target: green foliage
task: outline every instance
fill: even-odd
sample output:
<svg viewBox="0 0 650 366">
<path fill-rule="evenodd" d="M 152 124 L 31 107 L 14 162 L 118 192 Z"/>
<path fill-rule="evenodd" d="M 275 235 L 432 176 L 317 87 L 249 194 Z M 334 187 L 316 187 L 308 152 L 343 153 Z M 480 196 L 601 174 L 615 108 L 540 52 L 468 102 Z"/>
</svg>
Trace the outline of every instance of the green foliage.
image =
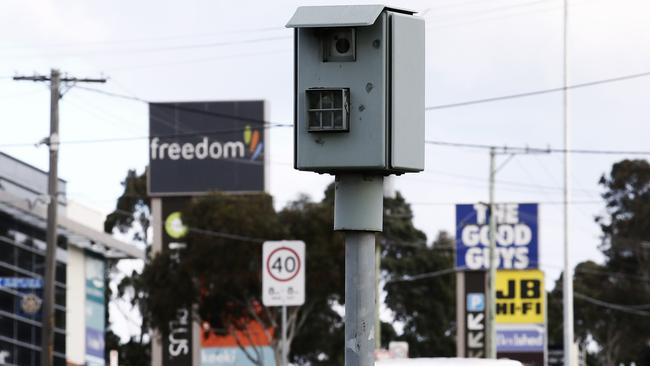
<svg viewBox="0 0 650 366">
<path fill-rule="evenodd" d="M 341 235 L 332 231 L 332 200 L 315 203 L 303 196 L 278 213 L 274 210 L 271 197 L 265 194 L 245 195 L 213 194 L 195 199 L 183 213 L 184 222 L 189 228 L 186 249 L 166 251 L 155 256 L 146 267 L 141 277 L 148 291 L 141 308 L 151 321 L 152 326 L 164 332 L 177 309 L 186 308 L 192 304 L 198 304 L 198 318 L 214 332 L 224 334 L 233 329 L 242 329 L 250 321 L 257 321 L 268 327 L 275 328 L 272 345 L 277 344 L 279 308 L 264 308 L 261 304 L 261 243 L 266 240 L 293 239 L 305 241 L 308 260 L 306 264 L 307 300 L 303 307 L 290 309 L 289 315 L 295 315 L 295 321 L 288 331 L 293 340 L 290 357 L 297 363 L 328 364 L 342 360 L 341 340 L 343 336 L 342 319 L 331 306 L 342 302 L 344 285 L 343 270 L 343 243 Z"/>
<path fill-rule="evenodd" d="M 104 231 L 110 234 L 116 229 L 123 234 L 133 230 L 133 240 L 147 244 L 147 232 L 150 225 L 150 199 L 147 194 L 146 172 L 140 175 L 134 170 L 129 170 L 125 179 L 122 183 L 124 191 L 118 199 L 115 210 L 106 217 L 104 224 Z"/>
<path fill-rule="evenodd" d="M 387 282 L 385 289 L 387 293 L 386 304 L 395 314 L 395 320 L 404 323 L 404 333 L 396 339 L 409 342 L 410 357 L 455 356 L 455 279 L 453 273 L 410 281 L 401 281 L 391 282 L 391 280 L 407 278 L 415 275 L 445 270 L 453 267 L 453 255 L 454 241 L 448 234 L 441 232 L 431 246 L 427 246 L 425 234 L 414 227 L 412 221 L 412 211 L 401 195 L 397 194 L 396 199 L 385 199 L 384 231 L 380 238 L 382 249 L 382 271 Z M 382 345 L 386 340 L 388 334 L 382 334 Z"/>
<path fill-rule="evenodd" d="M 134 337 L 125 343 L 121 343 L 119 337 L 110 330 L 108 330 L 106 334 L 105 344 L 107 356 L 106 357 L 106 365 L 109 361 L 108 355 L 111 350 L 118 350 L 118 364 L 121 366 L 133 366 L 150 365 L 150 347 L 148 343 L 142 343 L 140 339 Z"/>
<path fill-rule="evenodd" d="M 585 346 L 591 338 L 602 348 L 589 358 L 592 365 L 629 364 L 634 361 L 637 365 L 650 364 L 650 316 L 641 314 L 650 308 L 639 304 L 650 304 L 650 227 L 650 164 L 643 160 L 624 160 L 613 165 L 610 174 L 601 178 L 600 183 L 605 189 L 604 195 L 607 214 L 595 219 L 601 226 L 603 234 L 600 247 L 606 259 L 603 265 L 589 261 L 581 263 L 576 267 L 574 276 L 575 306 L 574 316 L 577 340 Z M 549 296 L 549 339 L 551 343 L 562 344 L 562 288 L 560 279 Z M 621 305 L 627 309 L 646 310 L 635 314 L 609 306 L 599 305 L 585 299 L 583 295 L 607 303 Z"/>
<path fill-rule="evenodd" d="M 181 257 L 180 265 L 194 283 L 194 293 L 186 297 L 186 306 L 193 302 L 199 304 L 198 311 L 201 319 L 210 323 L 213 329 L 222 329 L 232 325 L 237 326 L 251 316 L 245 311 L 251 303 L 259 302 L 261 291 L 261 240 L 282 239 L 284 232 L 272 204 L 272 198 L 266 194 L 252 195 L 236 195 L 214 194 L 209 196 L 195 199 L 183 215 L 184 221 L 191 229 L 187 240 L 188 246 Z M 259 238 L 259 240 L 233 240 L 228 235 L 240 236 L 250 238 Z M 228 234 L 220 236 L 209 232 Z M 191 228 L 201 228 L 196 231 Z"/>
<path fill-rule="evenodd" d="M 343 320 L 337 312 L 333 309 L 332 305 L 342 306 L 344 299 L 344 244 L 342 234 L 333 231 L 333 184 L 328 187 L 323 202 L 316 203 L 310 202 L 308 198 L 303 196 L 283 209 L 279 214 L 280 220 L 285 226 L 290 238 L 305 241 L 307 250 L 306 287 L 309 312 L 304 319 L 306 325 L 299 329 L 292 344 L 292 360 L 301 364 L 322 365 L 343 364 L 343 349 L 344 329 Z"/>
<path fill-rule="evenodd" d="M 135 170 L 129 170 L 122 184 L 124 191 L 117 201 L 115 210 L 106 217 L 104 224 L 105 232 L 112 233 L 116 230 L 123 234 L 131 232 L 133 241 L 148 245 L 148 237 L 147 233 L 151 223 L 150 199 L 147 195 L 146 180 L 146 173 L 138 175 Z M 142 336 L 148 332 L 148 318 L 143 316 L 140 337 L 130 339 L 126 344 L 120 344 L 119 339 L 112 331 L 108 317 L 108 306 L 106 313 L 106 322 L 109 326 L 106 333 L 106 359 L 108 363 L 108 352 L 112 349 L 116 349 L 119 353 L 120 365 L 128 366 L 133 365 L 144 365 L 150 363 L 150 347 L 148 343 L 144 342 Z M 124 298 L 128 292 L 133 307 L 140 306 L 143 299 L 147 294 L 146 289 L 142 287 L 142 280 L 138 272 L 133 272 L 130 276 L 126 276 L 119 282 L 117 295 L 113 293 L 110 286 L 106 285 L 106 303 L 117 298 Z M 115 274 L 117 261 L 108 261 L 107 273 Z"/>
<path fill-rule="evenodd" d="M 277 333 L 278 309 L 261 307 L 261 244 L 263 240 L 282 239 L 304 240 L 308 256 L 306 271 L 307 303 L 299 308 L 290 308 L 290 316 L 294 315 L 290 360 L 298 364 L 329 365 L 343 363 L 344 323 L 338 311 L 344 303 L 344 243 L 342 234 L 333 231 L 334 184 L 327 188 L 322 202 L 314 202 L 303 195 L 279 212 L 274 211 L 271 197 L 265 194 L 245 195 L 214 194 L 194 199 L 183 213 L 184 223 L 190 228 L 185 249 L 168 250 L 157 254 L 147 263 L 143 273 L 126 277 L 118 288 L 119 294 L 135 293 L 134 304 L 138 305 L 147 324 L 164 332 L 178 310 L 197 304 L 198 318 L 214 332 L 224 334 L 252 319 L 274 328 Z M 382 323 L 383 346 L 392 340 L 404 340 L 410 342 L 412 356 L 449 356 L 454 354 L 455 288 L 453 274 L 386 285 L 388 307 L 396 314 L 396 321 L 404 323 L 404 333 L 398 336 L 391 324 Z M 430 247 L 426 245 L 426 236 L 412 225 L 412 213 L 404 198 L 399 195 L 394 199 L 385 199 L 384 233 L 377 238 L 382 247 L 382 275 L 385 281 L 451 268 L 453 264 L 453 239 L 442 232 Z M 136 183 L 125 184 L 125 197 L 118 212 L 135 212 L 143 204 L 148 206 L 149 200 L 125 199 L 132 194 L 140 194 Z M 126 233 L 139 222 L 113 215 L 109 227 Z M 147 181 L 130 172 L 127 179 Z"/>
</svg>

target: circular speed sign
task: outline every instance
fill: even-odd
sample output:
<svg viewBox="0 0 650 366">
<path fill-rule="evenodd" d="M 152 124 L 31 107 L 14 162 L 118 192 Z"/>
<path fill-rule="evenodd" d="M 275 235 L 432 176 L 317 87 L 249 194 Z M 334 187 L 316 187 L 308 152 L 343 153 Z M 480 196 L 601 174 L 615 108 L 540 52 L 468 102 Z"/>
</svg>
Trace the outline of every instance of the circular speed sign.
<svg viewBox="0 0 650 366">
<path fill-rule="evenodd" d="M 300 256 L 292 249 L 284 246 L 274 249 L 267 258 L 266 269 L 270 276 L 274 279 L 281 282 L 289 281 L 296 277 L 300 271 L 301 267 Z"/>
</svg>

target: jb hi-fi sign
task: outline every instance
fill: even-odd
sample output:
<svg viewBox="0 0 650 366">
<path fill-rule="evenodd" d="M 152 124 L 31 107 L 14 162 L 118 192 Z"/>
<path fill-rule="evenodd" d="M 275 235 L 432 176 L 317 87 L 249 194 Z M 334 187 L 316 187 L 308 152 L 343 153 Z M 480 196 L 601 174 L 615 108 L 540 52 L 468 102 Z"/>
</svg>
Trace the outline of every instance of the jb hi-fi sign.
<svg viewBox="0 0 650 366">
<path fill-rule="evenodd" d="M 264 101 L 234 101 L 223 102 L 153 103 L 149 105 L 150 127 L 148 188 L 150 196 L 179 196 L 198 195 L 213 191 L 238 192 L 255 192 L 264 191 L 265 163 L 264 165 L 265 143 Z"/>
<path fill-rule="evenodd" d="M 501 324 L 545 324 L 545 313 L 544 273 L 539 270 L 498 270 L 496 280 L 496 323 Z"/>
</svg>

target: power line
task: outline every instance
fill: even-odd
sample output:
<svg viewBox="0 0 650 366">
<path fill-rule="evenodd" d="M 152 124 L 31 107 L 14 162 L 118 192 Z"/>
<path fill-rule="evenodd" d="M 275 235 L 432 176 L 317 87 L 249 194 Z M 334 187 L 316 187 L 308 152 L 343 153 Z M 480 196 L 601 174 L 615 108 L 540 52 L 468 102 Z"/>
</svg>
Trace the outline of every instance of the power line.
<svg viewBox="0 0 650 366">
<path fill-rule="evenodd" d="M 18 45 L 0 48 L 5 50 L 12 49 L 19 49 L 36 48 L 40 49 L 45 48 L 56 48 L 93 46 L 97 46 L 117 44 L 132 43 L 145 42 L 162 41 L 192 38 L 200 38 L 218 35 L 263 32 L 283 30 L 287 28 L 281 27 L 262 27 L 260 28 L 235 30 L 231 31 L 215 33 L 203 33 L 179 35 L 173 35 L 162 37 L 140 38 L 134 39 L 112 40 L 85 42 L 51 44 L 35 45 Z"/>
<path fill-rule="evenodd" d="M 203 235 L 241 241 L 256 243 L 263 243 L 263 242 L 271 239 L 256 238 L 248 236 L 217 231 L 198 228 L 185 225 L 187 227 L 188 231 L 197 233 Z M 111 213 L 117 213 L 126 216 L 133 216 L 137 213 L 115 208 Z M 146 196 L 141 198 L 146 199 Z"/>
<path fill-rule="evenodd" d="M 612 78 L 604 79 L 561 87 L 546 89 L 494 97 L 470 100 L 461 102 L 437 105 L 426 107 L 425 110 L 437 110 L 453 108 L 500 101 L 514 99 L 522 98 L 540 95 L 559 92 L 566 90 L 578 89 L 587 87 L 639 78 L 650 76 L 650 71 L 646 72 L 621 76 Z"/>
<path fill-rule="evenodd" d="M 425 169 L 425 175 L 443 175 L 456 178 L 467 180 L 475 181 L 478 183 L 482 183 L 486 186 L 485 179 L 486 178 L 475 176 L 451 173 L 437 170 Z M 559 186 L 553 186 L 536 184 L 520 182 L 516 181 L 504 180 L 496 180 L 496 183 L 506 185 L 536 188 L 542 191 L 549 190 L 562 190 L 563 188 Z M 590 193 L 586 190 L 582 190 L 588 195 L 591 196 L 598 193 L 595 191 Z M 435 173 L 433 174 L 426 174 L 428 173 Z"/>
<path fill-rule="evenodd" d="M 528 8 L 546 4 L 553 4 L 548 0 L 532 0 L 534 1 L 523 2 L 519 2 L 511 4 L 492 7 L 488 7 L 479 9 L 472 9 L 469 11 L 462 11 L 447 13 L 440 14 L 440 16 L 436 16 L 428 18 L 427 20 L 438 18 L 446 20 L 454 20 L 453 15 L 459 15 L 455 19 L 476 15 L 480 16 L 493 13 L 502 13 L 503 10 L 515 10 L 519 8 Z"/>
<path fill-rule="evenodd" d="M 650 151 L 638 150 L 580 149 L 562 149 L 547 147 L 547 148 L 523 146 L 501 146 L 485 144 L 456 142 L 436 140 L 425 140 L 426 144 L 461 148 L 484 149 L 488 150 L 494 148 L 499 152 L 508 153 L 534 152 L 547 153 L 561 153 L 595 155 L 650 155 Z M 154 104 L 161 107 L 180 110 L 199 114 L 265 124 L 264 128 L 281 127 L 293 127 L 293 124 L 285 123 L 277 123 L 264 120 L 202 110 L 183 106 L 151 102 L 145 99 L 130 95 L 117 93 L 81 86 L 77 86 L 76 88 L 112 97 L 149 104 Z M 149 139 L 148 135 L 138 137 L 127 137 L 81 140 L 63 142 L 59 143 L 92 143 Z M 632 78 L 633 77 L 650 76 L 650 72 L 632 75 L 612 79 L 608 79 L 566 87 L 571 88 L 583 87 Z M 228 132 L 236 132 L 243 129 L 189 133 L 182 135 L 176 134 L 162 137 L 170 137 L 200 135 Z M 15 144 L 0 144 L 0 147 L 16 147 L 34 145 L 31 143 L 19 143 Z M 498 100 L 498 98 L 482 99 L 481 103 L 491 100 Z M 548 89 L 557 92 L 565 89 L 564 88 Z M 439 107 L 426 107 L 430 109 Z"/>
<path fill-rule="evenodd" d="M 554 148 L 550 148 L 506 146 L 501 147 L 494 145 L 452 142 L 436 140 L 425 140 L 425 144 L 463 148 L 488 149 L 494 147 L 504 152 L 516 152 L 535 151 L 551 153 L 563 153 L 587 155 L 650 155 L 650 151 L 636 150 L 609 150 L 587 149 L 569 149 L 569 150 Z M 117 142 L 141 140 L 146 140 L 152 138 L 149 136 L 128 136 L 123 137 L 88 139 L 61 141 L 57 144 L 76 144 L 99 143 Z M 166 138 L 200 136 L 243 131 L 245 128 L 234 128 L 230 129 L 216 130 L 178 134 L 173 134 L 154 136 L 162 139 Z M 24 142 L 20 143 L 14 143 L 0 144 L 0 148 L 19 147 L 26 147 L 36 145 L 32 142 Z M 265 122 L 266 125 L 259 127 L 266 129 L 280 127 L 293 127 L 294 124 Z M 241 119 L 252 122 L 264 122 L 263 120 L 249 119 L 244 117 L 218 114 L 225 118 Z M 211 112 L 196 110 L 192 109 L 191 112 L 210 114 L 217 114 Z"/>
<path fill-rule="evenodd" d="M 650 282 L 650 278 L 636 275 L 628 273 L 618 272 L 614 272 L 609 270 L 603 269 L 590 269 L 576 266 L 575 269 L 576 273 L 580 273 L 587 274 L 605 276 L 612 276 L 621 277 L 636 281 L 645 282 Z M 560 265 L 544 263 L 540 266 L 546 268 L 559 269 L 564 270 L 564 265 L 560 266 Z"/>
<path fill-rule="evenodd" d="M 452 206 L 458 204 L 458 202 L 446 202 L 442 201 L 438 202 L 420 202 L 417 201 L 413 202 L 409 202 L 409 204 L 413 205 L 436 206 Z M 583 201 L 572 201 L 568 203 L 571 205 L 597 205 L 602 204 L 605 202 L 593 200 L 593 201 L 588 200 Z M 545 205 L 559 205 L 563 204 L 563 201 L 537 201 L 534 203 Z"/>
<path fill-rule="evenodd" d="M 411 282 L 423 279 L 433 278 L 445 275 L 454 273 L 459 269 L 455 268 L 449 268 L 445 269 L 411 276 L 404 276 L 386 281 L 385 284 L 390 284 L 404 282 Z"/>
<path fill-rule="evenodd" d="M 288 40 L 292 38 L 292 36 L 275 36 L 273 37 L 265 37 L 233 41 L 226 41 L 203 43 L 184 45 L 158 47 L 154 47 L 143 49 L 131 49 L 101 50 L 86 52 L 56 53 L 55 56 L 93 55 L 110 53 L 111 55 L 122 54 L 133 54 L 150 53 L 174 51 L 192 50 L 204 48 L 210 48 L 235 45 L 259 43 L 273 41 L 284 40 Z M 19 55 L 14 57 L 22 57 L 24 56 L 33 57 L 33 55 Z"/>
<path fill-rule="evenodd" d="M 425 140 L 426 145 L 427 144 L 442 146 L 456 147 L 478 149 L 488 149 L 495 148 L 504 153 L 529 152 L 560 153 L 595 155 L 650 155 L 650 151 L 638 150 L 624 150 L 592 149 L 571 149 L 547 148 L 520 146 L 501 146 L 473 143 L 464 143 L 435 140 Z"/>
<path fill-rule="evenodd" d="M 244 121 L 249 122 L 255 122 L 272 125 L 293 126 L 293 124 L 280 123 L 276 123 L 261 119 L 252 118 L 222 113 L 203 110 L 184 106 L 172 103 L 161 103 L 149 101 L 140 97 L 106 91 L 88 87 L 79 86 L 76 88 L 84 90 L 117 98 L 135 101 L 147 104 L 152 104 L 159 107 L 190 112 L 193 113 L 224 118 Z"/>
<path fill-rule="evenodd" d="M 146 64 L 115 67 L 110 67 L 105 70 L 109 71 L 129 70 L 147 68 L 155 68 L 172 66 L 192 64 L 207 62 L 226 59 L 250 57 L 255 56 L 270 55 L 282 53 L 293 52 L 288 48 L 286 49 L 280 49 L 267 51 L 255 52 L 241 53 L 225 55 L 214 57 L 210 57 L 172 62 L 153 64 Z"/>
<path fill-rule="evenodd" d="M 427 30 L 432 29 L 442 29 L 451 27 L 471 25 L 497 20 L 507 19 L 531 14 L 534 15 L 546 14 L 558 11 L 559 10 L 563 10 L 563 5 L 558 6 L 552 3 L 549 3 L 550 7 L 538 8 L 533 8 L 527 11 L 511 12 L 506 12 L 502 15 L 483 17 L 475 17 L 467 21 L 444 23 L 439 26 L 432 26 L 434 27 L 427 26 Z M 586 1 L 580 1 L 578 5 L 578 1 L 574 1 L 568 6 L 573 7 L 586 3 Z M 596 0 L 592 0 L 588 2 L 591 3 Z"/>
<path fill-rule="evenodd" d="M 645 316 L 650 316 L 650 312 L 637 309 L 626 305 L 618 304 L 611 303 L 596 299 L 580 293 L 574 292 L 574 297 L 578 298 L 593 304 L 599 306 L 622 312 L 634 315 Z M 642 306 L 648 306 L 650 304 L 646 304 Z"/>
</svg>

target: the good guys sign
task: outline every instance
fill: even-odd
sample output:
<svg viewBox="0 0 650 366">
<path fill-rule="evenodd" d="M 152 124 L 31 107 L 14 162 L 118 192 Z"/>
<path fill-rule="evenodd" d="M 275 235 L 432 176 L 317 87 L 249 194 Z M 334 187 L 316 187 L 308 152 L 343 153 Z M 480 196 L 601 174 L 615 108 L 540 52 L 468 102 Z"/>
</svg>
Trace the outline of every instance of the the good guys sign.
<svg viewBox="0 0 650 366">
<path fill-rule="evenodd" d="M 498 269 L 529 269 L 538 267 L 538 204 L 525 204 L 507 203 L 505 204 L 497 204 L 495 212 L 497 227 L 496 237 L 497 241 L 497 251 Z M 487 269 L 489 254 L 489 222 L 490 214 L 488 205 L 483 204 L 458 204 L 456 208 L 456 267 L 460 270 L 474 270 Z"/>
</svg>

